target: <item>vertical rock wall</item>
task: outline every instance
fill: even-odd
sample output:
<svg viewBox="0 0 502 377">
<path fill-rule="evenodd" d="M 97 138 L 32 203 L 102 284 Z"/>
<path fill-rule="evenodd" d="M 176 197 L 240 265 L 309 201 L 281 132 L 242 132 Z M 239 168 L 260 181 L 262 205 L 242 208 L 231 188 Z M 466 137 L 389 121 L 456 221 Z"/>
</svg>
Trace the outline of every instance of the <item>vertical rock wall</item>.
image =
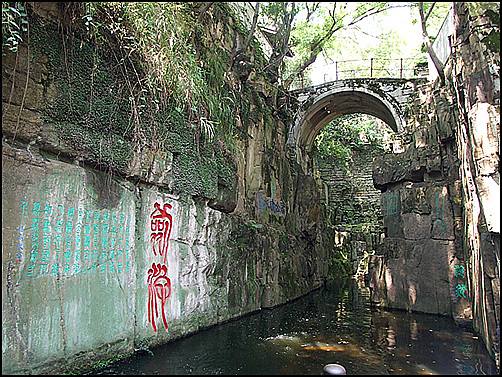
<svg viewBox="0 0 502 377">
<path fill-rule="evenodd" d="M 452 83 L 451 90 L 456 92 L 459 110 L 458 126 L 456 136 L 459 147 L 460 175 L 462 182 L 464 233 L 463 246 L 468 262 L 467 266 L 473 307 L 473 321 L 475 329 L 480 333 L 489 351 L 500 367 L 500 71 L 495 67 L 500 67 L 500 4 L 490 3 L 454 3 L 454 33 L 452 45 Z"/>
<path fill-rule="evenodd" d="M 381 205 L 386 233 L 381 252 L 372 258 L 369 278 L 373 302 L 390 307 L 451 315 L 460 323 L 472 324 L 482 336 L 489 351 L 499 366 L 500 280 L 500 161 L 500 77 L 497 68 L 500 64 L 499 45 L 494 41 L 499 38 L 498 3 L 454 3 L 454 33 L 451 43 L 453 52 L 445 66 L 446 84 L 441 87 L 437 81 L 423 91 L 409 106 L 409 120 L 404 140 L 409 140 L 404 153 L 377 158 L 373 165 L 374 186 L 382 190 Z"/>
<path fill-rule="evenodd" d="M 7 52 L 2 59 L 2 270 L 2 373 L 29 373 L 81 371 L 138 350 L 163 343 L 250 312 L 286 302 L 319 287 L 327 277 L 338 272 L 331 263 L 333 232 L 325 228 L 317 181 L 303 174 L 286 150 L 286 130 L 274 107 L 277 93 L 260 73 L 260 63 L 251 50 L 249 62 L 256 65 L 246 73 L 229 71 L 227 85 L 232 86 L 240 107 L 235 108 L 236 135 L 233 153 L 220 145 L 204 151 L 202 143 L 192 146 L 195 136 L 192 126 L 174 117 L 165 122 L 162 149 L 154 148 L 148 137 L 152 128 L 132 124 L 148 141 L 141 145 L 130 131 L 128 120 L 133 118 L 129 99 L 120 96 L 128 80 L 117 67 L 112 51 L 98 51 L 69 24 L 68 3 L 30 3 L 30 39 L 21 44 L 17 53 Z M 237 32 L 235 17 L 216 4 L 206 15 L 204 26 L 214 47 L 228 54 L 246 37 Z M 134 72 L 132 64 L 124 67 Z"/>
</svg>

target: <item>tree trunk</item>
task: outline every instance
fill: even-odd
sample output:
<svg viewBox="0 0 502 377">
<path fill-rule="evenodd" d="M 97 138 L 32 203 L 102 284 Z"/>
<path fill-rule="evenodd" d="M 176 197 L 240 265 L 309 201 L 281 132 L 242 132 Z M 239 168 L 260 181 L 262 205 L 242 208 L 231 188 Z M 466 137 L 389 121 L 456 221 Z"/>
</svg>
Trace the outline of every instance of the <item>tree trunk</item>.
<svg viewBox="0 0 502 377">
<path fill-rule="evenodd" d="M 422 34 L 428 53 L 432 60 L 438 72 L 441 82 L 441 86 L 444 86 L 445 83 L 444 66 L 443 64 L 436 55 L 426 29 L 426 23 L 427 19 L 431 12 L 434 5 L 433 3 L 427 15 L 428 16 L 424 16 L 423 3 L 419 3 L 419 10 L 422 30 Z"/>
</svg>

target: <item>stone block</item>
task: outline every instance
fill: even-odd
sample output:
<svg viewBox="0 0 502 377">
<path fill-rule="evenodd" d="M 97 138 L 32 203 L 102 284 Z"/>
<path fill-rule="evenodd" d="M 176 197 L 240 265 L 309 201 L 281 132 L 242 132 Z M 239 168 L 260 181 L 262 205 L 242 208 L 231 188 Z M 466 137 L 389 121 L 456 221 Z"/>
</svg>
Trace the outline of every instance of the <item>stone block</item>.
<svg viewBox="0 0 502 377">
<path fill-rule="evenodd" d="M 404 238 L 403 228 L 401 215 L 397 214 L 395 215 L 385 216 L 383 219 L 383 223 L 385 230 L 386 237 L 397 238 Z"/>
<path fill-rule="evenodd" d="M 2 76 L 2 98 L 3 102 L 9 103 L 20 106 L 22 102 L 24 108 L 37 111 L 37 110 L 41 110 L 45 102 L 44 93 L 44 88 L 41 84 L 34 81 L 32 77 L 32 72 L 28 77 L 28 81 L 26 84 L 26 75 L 18 72 L 9 74 L 4 70 Z"/>
<path fill-rule="evenodd" d="M 452 300 L 449 280 L 444 278 L 449 276 L 449 260 L 454 256 L 454 245 L 452 241 L 426 240 L 411 241 L 400 239 L 385 239 L 384 246 L 386 256 L 381 260 L 379 268 L 379 275 L 372 275 L 373 296 L 381 302 L 383 306 L 394 308 L 418 311 L 428 313 L 447 315 L 451 314 L 451 304 Z"/>
<path fill-rule="evenodd" d="M 2 133 L 14 137 L 18 140 L 27 141 L 31 141 L 40 136 L 43 124 L 40 113 L 35 111 L 29 110 L 24 107 L 21 111 L 19 106 L 13 105 L 9 105 L 6 103 L 2 103 Z"/>
<path fill-rule="evenodd" d="M 3 77 L 4 81 L 7 77 L 11 84 L 12 82 L 12 76 L 15 71 L 15 77 L 20 77 L 24 88 L 24 84 L 28 70 L 28 49 L 26 44 L 23 43 L 18 46 L 18 52 L 16 53 L 7 50 L 5 54 L 2 58 Z M 48 60 L 46 55 L 40 52 L 35 49 L 31 48 L 30 53 L 31 57 L 29 61 L 29 78 L 39 85 L 42 80 L 42 76 L 47 75 L 47 71 L 45 64 Z"/>
<path fill-rule="evenodd" d="M 431 238 L 441 240 L 455 240 L 454 228 L 455 222 L 453 215 L 452 207 L 449 198 L 447 186 L 440 186 L 438 187 L 430 187 L 427 191 L 427 195 L 431 208 L 431 221 L 432 223 Z"/>
<path fill-rule="evenodd" d="M 426 193 L 426 187 L 422 184 L 418 183 L 408 182 L 403 188 L 399 190 L 400 194 L 402 213 L 431 214 L 431 209 L 430 205 L 427 200 Z"/>
<path fill-rule="evenodd" d="M 217 197 L 213 199 L 208 202 L 208 206 L 216 210 L 221 211 L 225 213 L 230 213 L 234 211 L 237 205 L 237 187 L 238 181 L 235 177 L 232 188 L 227 186 L 219 183 Z"/>
<path fill-rule="evenodd" d="M 163 186 L 169 187 L 171 183 L 172 173 L 173 154 L 166 150 L 160 150 L 155 152 L 148 148 L 145 147 L 140 150 L 138 150 L 133 155 L 132 159 L 129 164 L 127 174 L 131 177 L 138 177 L 148 182 Z"/>
<path fill-rule="evenodd" d="M 404 239 L 413 240 L 428 239 L 430 238 L 431 226 L 430 215 L 422 215 L 414 213 L 407 213 L 401 215 L 402 219 Z"/>
</svg>

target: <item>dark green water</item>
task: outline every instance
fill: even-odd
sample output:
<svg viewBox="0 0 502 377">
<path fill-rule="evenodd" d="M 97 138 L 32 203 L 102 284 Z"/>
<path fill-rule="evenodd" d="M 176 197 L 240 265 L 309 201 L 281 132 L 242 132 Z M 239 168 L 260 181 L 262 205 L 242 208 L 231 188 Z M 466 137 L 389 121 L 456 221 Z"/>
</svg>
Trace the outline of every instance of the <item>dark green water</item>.
<svg viewBox="0 0 502 377">
<path fill-rule="evenodd" d="M 350 374 L 497 374 L 497 370 L 483 343 L 473 331 L 457 327 L 451 319 L 433 315 L 371 309 L 368 304 L 369 290 L 354 280 L 349 279 L 332 283 L 293 302 L 273 309 L 268 309 L 200 332 L 192 336 L 153 349 L 153 354 L 141 353 L 94 374 L 256 374 L 260 375 L 279 374 L 305 374 L 322 375 L 325 364 L 335 363 L 343 365 Z"/>
</svg>

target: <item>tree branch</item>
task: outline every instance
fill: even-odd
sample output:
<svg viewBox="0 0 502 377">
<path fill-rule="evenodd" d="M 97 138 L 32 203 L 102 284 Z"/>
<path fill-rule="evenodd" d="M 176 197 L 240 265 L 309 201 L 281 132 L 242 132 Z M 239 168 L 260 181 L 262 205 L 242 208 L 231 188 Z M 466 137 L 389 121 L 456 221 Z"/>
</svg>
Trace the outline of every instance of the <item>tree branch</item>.
<svg viewBox="0 0 502 377">
<path fill-rule="evenodd" d="M 432 44 L 426 29 L 426 18 L 424 15 L 423 2 L 418 4 L 421 22 L 422 32 L 423 39 L 426 46 L 428 52 L 438 72 L 441 82 L 442 87 L 445 83 L 444 67 L 442 63 L 437 56 L 433 49 Z M 428 15 L 431 13 L 429 11 Z"/>
<path fill-rule="evenodd" d="M 245 42 L 244 43 L 243 50 L 245 51 L 248 47 L 251 41 L 253 35 L 255 31 L 257 24 L 259 12 L 260 3 L 258 2 L 257 1 L 256 5 L 252 26 L 247 38 Z"/>
<path fill-rule="evenodd" d="M 305 22 L 308 23 L 308 20 L 309 22 L 311 16 L 313 15 L 320 5 L 320 3 L 319 2 L 313 3 L 311 10 L 308 4 L 310 3 L 305 3 L 305 5 L 307 10 L 307 14 Z"/>
<path fill-rule="evenodd" d="M 424 21 L 427 22 L 428 19 L 431 14 L 433 9 L 435 5 L 435 2 L 433 2 L 429 10 L 428 11 Z"/>
<path fill-rule="evenodd" d="M 355 17 L 347 26 L 350 26 L 354 24 L 359 22 L 365 18 L 393 8 L 404 7 L 409 7 L 409 5 L 392 5 L 384 8 L 378 9 L 374 7 L 364 13 L 360 15 Z"/>
<path fill-rule="evenodd" d="M 232 53 L 231 60 L 231 66 L 233 66 L 236 57 L 241 53 L 246 51 L 250 44 L 257 25 L 260 4 L 261 3 L 257 2 L 255 10 L 251 28 L 245 41 L 242 47 L 238 49 L 237 49 Z"/>
<path fill-rule="evenodd" d="M 202 20 L 204 16 L 204 15 L 209 8 L 215 3 L 213 2 L 206 2 L 205 5 L 200 8 L 199 15 L 197 21 L 197 23 L 200 23 Z"/>
</svg>

